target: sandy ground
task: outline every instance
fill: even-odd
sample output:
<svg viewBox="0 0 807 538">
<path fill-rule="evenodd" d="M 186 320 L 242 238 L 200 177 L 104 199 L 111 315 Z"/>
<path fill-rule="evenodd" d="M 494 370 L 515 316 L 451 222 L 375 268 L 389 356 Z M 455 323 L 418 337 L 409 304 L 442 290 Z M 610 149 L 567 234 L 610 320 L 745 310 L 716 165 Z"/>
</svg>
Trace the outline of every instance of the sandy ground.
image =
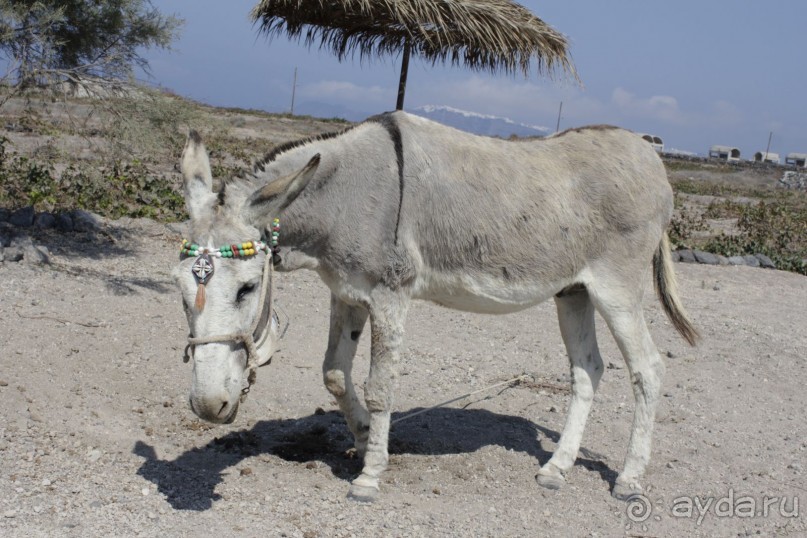
<svg viewBox="0 0 807 538">
<path fill-rule="evenodd" d="M 538 467 L 549 458 L 563 426 L 568 398 L 568 366 L 551 302 L 516 315 L 494 317 L 468 314 L 418 302 L 411 311 L 394 418 L 527 372 L 534 381 L 485 392 L 396 424 L 391 432 L 391 467 L 383 477 L 381 501 L 367 506 L 346 500 L 345 493 L 361 465 L 346 453 L 352 444 L 345 424 L 321 381 L 320 365 L 326 342 L 329 293 L 314 273 L 278 274 L 276 298 L 288 327 L 273 364 L 260 369 L 257 382 L 234 424 L 219 427 L 199 422 L 187 406 L 191 367 L 180 360 L 187 328 L 170 272 L 176 260 L 180 234 L 148 220 L 108 222 L 103 233 L 36 236 L 34 241 L 51 249 L 50 266 L 0 263 L 0 536 L 283 536 L 311 538 L 337 536 L 807 536 L 807 429 L 805 415 L 807 279 L 795 274 L 753 268 L 676 265 L 683 300 L 704 337 L 700 347 L 690 349 L 672 329 L 649 289 L 645 314 L 668 369 L 654 437 L 654 454 L 644 482 L 649 512 L 613 499 L 609 493 L 624 456 L 632 416 L 633 400 L 622 359 L 599 317 L 599 342 L 608 368 L 596 398 L 579 459 L 562 491 L 545 491 L 533 480 Z M 364 341 L 357 357 L 356 380 L 366 377 L 369 349 Z"/>
</svg>

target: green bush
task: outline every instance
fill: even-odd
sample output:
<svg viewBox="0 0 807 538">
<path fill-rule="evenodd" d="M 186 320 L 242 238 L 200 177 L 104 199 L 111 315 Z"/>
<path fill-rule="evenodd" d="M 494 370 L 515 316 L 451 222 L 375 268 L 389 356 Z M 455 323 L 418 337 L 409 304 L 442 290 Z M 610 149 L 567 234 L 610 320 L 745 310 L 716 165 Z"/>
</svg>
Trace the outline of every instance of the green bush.
<svg viewBox="0 0 807 538">
<path fill-rule="evenodd" d="M 684 209 L 678 214 L 673 216 L 668 231 L 669 238 L 672 245 L 676 248 L 686 248 L 690 247 L 690 242 L 695 232 L 707 230 L 708 226 L 703 216 L 689 210 Z"/>
<path fill-rule="evenodd" d="M 57 178 L 52 168 L 22 156 L 7 154 L 6 149 L 7 139 L 0 137 L 0 184 L 4 185 L 0 193 L 0 206 L 12 209 L 31 205 L 37 209 L 51 211 L 81 209 L 92 211 L 111 218 L 130 217 L 147 217 L 165 221 L 187 219 L 183 195 L 170 179 L 149 173 L 148 169 L 140 162 L 119 163 L 98 169 L 71 165 Z"/>
<path fill-rule="evenodd" d="M 767 255 L 775 263 L 777 268 L 807 275 L 807 265 L 803 262 L 807 257 L 807 211 L 797 200 L 795 205 L 787 203 L 788 197 L 784 197 L 777 203 L 767 203 L 763 201 L 753 205 L 739 206 L 739 215 L 737 223 L 740 233 L 736 235 L 727 235 L 722 233 L 706 242 L 703 248 L 711 252 L 729 256 L 761 253 Z"/>
</svg>

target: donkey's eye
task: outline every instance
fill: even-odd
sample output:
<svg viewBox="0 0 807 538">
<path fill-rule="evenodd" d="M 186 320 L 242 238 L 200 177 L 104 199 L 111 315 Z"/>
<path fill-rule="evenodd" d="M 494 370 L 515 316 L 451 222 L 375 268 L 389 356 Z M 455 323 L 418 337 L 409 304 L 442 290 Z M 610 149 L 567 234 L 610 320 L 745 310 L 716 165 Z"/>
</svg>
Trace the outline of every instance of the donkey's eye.
<svg viewBox="0 0 807 538">
<path fill-rule="evenodd" d="M 244 299 L 244 297 L 255 289 L 255 285 L 251 283 L 247 283 L 242 286 L 237 293 L 236 302 L 239 303 Z"/>
</svg>

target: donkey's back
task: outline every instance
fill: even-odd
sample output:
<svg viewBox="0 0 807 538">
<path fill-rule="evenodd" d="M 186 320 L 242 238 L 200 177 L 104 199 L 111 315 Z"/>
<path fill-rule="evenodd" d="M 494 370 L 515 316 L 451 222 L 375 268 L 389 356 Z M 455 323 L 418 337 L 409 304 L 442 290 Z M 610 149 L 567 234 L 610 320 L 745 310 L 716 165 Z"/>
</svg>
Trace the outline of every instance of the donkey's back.
<svg viewBox="0 0 807 538">
<path fill-rule="evenodd" d="M 673 198 L 663 165 L 653 149 L 636 134 L 615 127 L 599 126 L 571 130 L 540 140 L 510 141 L 474 136 L 412 116 L 399 115 L 405 151 L 405 186 L 402 204 L 402 237 L 409 239 L 409 250 L 416 252 L 416 295 L 451 307 L 484 312 L 510 312 L 538 303 L 574 284 L 584 285 L 600 268 L 612 271 L 616 265 L 631 272 L 647 270 L 672 215 Z"/>
</svg>

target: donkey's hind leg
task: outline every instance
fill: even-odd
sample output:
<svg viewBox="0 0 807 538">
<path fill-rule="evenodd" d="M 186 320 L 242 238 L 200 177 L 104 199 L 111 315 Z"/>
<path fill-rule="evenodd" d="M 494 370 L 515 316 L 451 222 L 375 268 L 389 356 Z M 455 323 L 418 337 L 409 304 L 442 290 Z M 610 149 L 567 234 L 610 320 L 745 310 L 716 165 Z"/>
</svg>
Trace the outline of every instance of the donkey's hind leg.
<svg viewBox="0 0 807 538">
<path fill-rule="evenodd" d="M 607 323 L 626 362 L 635 399 L 635 408 L 631 433 L 623 470 L 618 476 L 612 493 L 614 497 L 623 500 L 642 492 L 639 481 L 650 459 L 652 435 L 664 371 L 664 365 L 647 328 L 642 309 L 642 298 L 646 282 L 642 279 L 638 282 L 614 281 L 589 287 L 592 301 Z"/>
<path fill-rule="evenodd" d="M 563 473 L 571 468 L 577 456 L 583 433 L 594 395 L 603 371 L 603 363 L 597 346 L 594 319 L 594 308 L 586 290 L 575 291 L 555 298 L 561 333 L 570 360 L 572 387 L 572 395 L 565 426 L 557 448 L 550 460 L 539 470 L 536 479 L 540 485 L 550 489 L 559 489 L 564 482 Z"/>
<path fill-rule="evenodd" d="M 361 307 L 348 305 L 332 295 L 329 340 L 323 366 L 323 375 L 325 386 L 335 398 L 346 419 L 348 426 L 355 438 L 355 446 L 360 456 L 363 456 L 366 448 L 370 423 L 368 411 L 363 407 L 356 394 L 351 375 L 352 366 L 360 335 L 366 323 L 368 311 Z"/>
</svg>

